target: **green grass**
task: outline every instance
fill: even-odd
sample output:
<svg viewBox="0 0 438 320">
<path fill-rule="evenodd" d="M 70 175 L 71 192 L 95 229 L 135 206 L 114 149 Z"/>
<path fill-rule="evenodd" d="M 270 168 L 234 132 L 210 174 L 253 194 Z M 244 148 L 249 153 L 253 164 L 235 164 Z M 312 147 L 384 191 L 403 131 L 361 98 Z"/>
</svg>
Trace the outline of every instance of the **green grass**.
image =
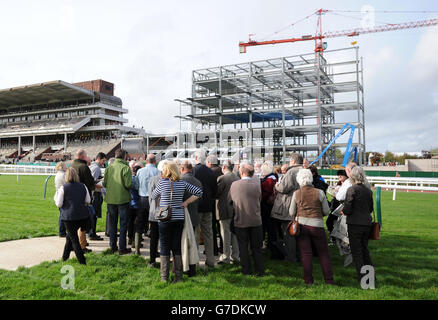
<svg viewBox="0 0 438 320">
<path fill-rule="evenodd" d="M 20 268 L 16 271 L 0 270 L 0 299 L 208 299 L 372 299 L 438 299 L 438 219 L 437 214 L 438 194 L 405 193 L 399 192 L 396 201 L 392 201 L 392 192 L 383 192 L 382 197 L 383 228 L 380 241 L 370 241 L 370 250 L 379 282 L 376 290 L 363 290 L 356 284 L 354 267 L 345 268 L 336 248 L 330 247 L 331 259 L 337 286 L 328 286 L 324 284 L 317 258 L 314 262 L 315 285 L 309 288 L 304 285 L 301 265 L 295 265 L 282 261 L 272 261 L 266 258 L 265 263 L 267 275 L 263 278 L 241 275 L 239 266 L 235 265 L 217 267 L 213 270 L 200 271 L 197 277 L 191 278 L 184 277 L 184 282 L 176 284 L 164 284 L 159 281 L 159 270 L 147 268 L 145 259 L 135 256 L 122 256 L 107 254 L 87 254 L 87 266 L 79 265 L 75 257 L 66 262 L 46 262 L 31 268 Z M 47 201 L 42 199 L 44 177 L 20 177 L 20 184 L 16 186 L 16 177 L 0 176 L 0 234 L 2 240 L 24 238 L 30 236 L 56 235 L 58 212 L 52 201 L 53 189 L 51 180 Z M 63 275 L 60 271 L 62 266 L 69 264 L 75 268 L 75 290 L 63 290 L 60 285 Z"/>
<path fill-rule="evenodd" d="M 16 176 L 12 176 L 0 175 L 0 242 L 4 241 L 35 237 L 49 236 L 58 234 L 58 227 L 59 211 L 54 203 L 53 198 L 55 192 L 54 181 L 54 177 L 50 178 L 47 185 L 46 199 L 43 200 L 45 176 L 19 176 L 18 181 Z M 98 231 L 104 231 L 104 223 L 105 219 L 98 219 Z M 105 218 L 106 210 L 106 206 L 103 206 L 103 218 Z"/>
</svg>

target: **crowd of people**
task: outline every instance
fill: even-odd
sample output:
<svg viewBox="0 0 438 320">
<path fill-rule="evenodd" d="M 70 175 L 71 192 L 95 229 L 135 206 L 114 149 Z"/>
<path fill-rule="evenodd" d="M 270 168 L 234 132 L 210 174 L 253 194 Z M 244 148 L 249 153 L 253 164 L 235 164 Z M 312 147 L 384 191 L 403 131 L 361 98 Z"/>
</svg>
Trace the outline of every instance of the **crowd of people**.
<svg viewBox="0 0 438 320">
<path fill-rule="evenodd" d="M 168 282 L 171 269 L 174 274 L 174 282 L 182 281 L 184 271 L 190 277 L 195 276 L 199 263 L 199 245 L 204 244 L 205 268 L 213 268 L 223 264 L 239 263 L 243 275 L 254 274 L 262 278 L 265 274 L 264 259 L 284 260 L 302 265 L 305 284 L 313 285 L 313 257 L 318 255 L 325 283 L 335 284 L 328 246 L 336 244 L 341 255 L 345 256 L 344 266 L 355 265 L 359 282 L 363 276 L 361 272 L 364 265 L 372 265 L 368 245 L 368 240 L 372 223 L 373 199 L 371 188 L 361 167 L 354 163 L 349 163 L 345 169 L 337 171 L 338 183 L 333 187 L 329 186 L 319 174 L 317 169 L 299 154 L 291 154 L 289 163 L 282 166 L 275 166 L 269 161 L 253 165 L 245 160 L 235 164 L 229 159 L 220 164 L 215 154 L 207 156 L 201 149 L 195 153 L 193 159 L 181 161 L 161 160 L 158 165 L 154 154 L 147 155 L 145 163 L 133 160 L 128 163 L 128 152 L 118 149 L 112 159 L 100 152 L 92 163 L 84 150 L 79 149 L 73 162 L 68 168 L 61 162 L 57 164 L 55 204 L 60 208 L 59 235 L 67 238 L 62 259 L 67 260 L 73 250 L 80 264 L 86 264 L 85 253 L 89 252 L 86 234 L 90 240 L 104 241 L 96 232 L 97 219 L 102 217 L 102 205 L 105 200 L 107 207 L 106 234 L 109 238 L 110 252 L 122 255 L 132 253 L 139 254 L 143 244 L 144 236 L 149 237 L 149 267 L 160 268 L 161 280 Z M 300 232 L 298 236 L 291 236 L 288 230 L 292 221 L 298 221 Z M 328 202 L 327 191 L 333 197 Z M 105 173 L 100 170 L 106 166 Z M 328 216 L 324 225 L 324 216 Z"/>
</svg>

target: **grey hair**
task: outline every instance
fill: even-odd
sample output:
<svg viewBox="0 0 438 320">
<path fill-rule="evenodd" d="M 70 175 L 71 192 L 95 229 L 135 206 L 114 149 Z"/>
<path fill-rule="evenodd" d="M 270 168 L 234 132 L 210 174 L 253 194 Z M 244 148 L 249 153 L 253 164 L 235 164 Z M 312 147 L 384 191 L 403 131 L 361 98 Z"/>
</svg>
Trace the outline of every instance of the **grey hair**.
<svg viewBox="0 0 438 320">
<path fill-rule="evenodd" d="M 194 158 L 198 159 L 196 160 L 198 161 L 202 164 L 204 164 L 206 159 L 205 152 L 202 150 L 197 150 L 194 154 Z"/>
<path fill-rule="evenodd" d="M 300 154 L 296 153 L 292 153 L 290 156 L 290 160 L 295 162 L 297 164 L 302 165 L 303 163 L 303 156 Z"/>
<path fill-rule="evenodd" d="M 312 172 L 308 169 L 300 169 L 296 177 L 297 181 L 301 188 L 302 187 L 308 185 L 312 185 L 313 181 L 313 177 Z"/>
<path fill-rule="evenodd" d="M 225 160 L 223 163 L 223 166 L 228 170 L 231 172 L 232 172 L 234 168 L 234 164 L 233 164 L 232 160 L 228 159 L 229 160 Z"/>
<path fill-rule="evenodd" d="M 356 166 L 353 167 L 350 173 L 349 179 L 350 178 L 352 184 L 365 184 L 366 180 L 366 177 L 364 172 L 362 168 L 356 165 Z"/>
<path fill-rule="evenodd" d="M 351 170 L 356 167 L 357 167 L 357 164 L 354 162 L 349 162 L 346 167 L 347 170 L 347 167 L 350 171 Z"/>
<path fill-rule="evenodd" d="M 214 165 L 217 165 L 218 163 L 218 159 L 216 155 L 210 154 L 212 155 L 209 155 L 206 159 L 206 161 Z"/>
<path fill-rule="evenodd" d="M 261 168 L 261 176 L 264 177 L 268 175 L 274 171 L 274 168 L 271 162 L 269 162 L 267 161 L 262 164 L 260 170 Z"/>
</svg>

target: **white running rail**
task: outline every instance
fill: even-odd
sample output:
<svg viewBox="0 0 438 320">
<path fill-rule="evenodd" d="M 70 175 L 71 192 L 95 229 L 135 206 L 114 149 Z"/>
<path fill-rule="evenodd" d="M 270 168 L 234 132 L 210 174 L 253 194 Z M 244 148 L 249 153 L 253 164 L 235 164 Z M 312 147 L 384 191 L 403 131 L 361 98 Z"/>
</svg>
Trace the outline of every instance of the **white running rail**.
<svg viewBox="0 0 438 320">
<path fill-rule="evenodd" d="M 0 175 L 48 175 L 55 174 L 55 167 L 53 166 L 42 166 L 20 165 L 0 165 Z"/>
<path fill-rule="evenodd" d="M 377 187 L 381 187 L 382 189 L 393 190 L 393 200 L 397 199 L 396 198 L 396 190 L 412 190 L 424 192 L 425 191 L 429 191 L 438 192 L 438 178 L 431 178 L 407 177 L 392 177 L 372 176 L 368 176 L 367 178 L 371 185 Z M 329 185 L 335 185 L 338 180 L 337 176 L 328 176 L 324 175 L 323 177 Z"/>
</svg>

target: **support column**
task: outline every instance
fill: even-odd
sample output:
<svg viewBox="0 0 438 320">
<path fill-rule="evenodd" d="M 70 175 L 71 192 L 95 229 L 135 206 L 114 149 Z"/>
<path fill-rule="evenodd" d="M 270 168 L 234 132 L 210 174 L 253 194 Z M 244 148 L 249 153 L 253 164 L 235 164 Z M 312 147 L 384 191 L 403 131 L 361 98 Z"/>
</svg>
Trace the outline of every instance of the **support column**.
<svg viewBox="0 0 438 320">
<path fill-rule="evenodd" d="M 285 66 L 284 57 L 282 60 L 282 82 L 281 97 L 282 117 L 282 163 L 287 163 L 288 161 L 286 158 L 286 135 L 285 110 L 284 94 L 284 90 L 285 84 L 284 86 L 285 70 Z"/>
<path fill-rule="evenodd" d="M 64 154 L 66 152 L 67 146 L 67 133 L 64 133 Z"/>
<path fill-rule="evenodd" d="M 36 152 L 35 154 L 36 144 L 36 139 L 35 134 L 32 139 L 32 143 L 33 157 L 35 160 Z"/>
<path fill-rule="evenodd" d="M 146 134 L 146 154 L 149 154 L 149 134 Z"/>
<path fill-rule="evenodd" d="M 17 158 L 21 156 L 21 136 L 18 136 L 18 154 Z"/>
<path fill-rule="evenodd" d="M 361 108 L 362 114 L 362 121 L 363 129 L 362 127 L 363 133 L 363 145 L 362 164 L 364 165 L 367 163 L 366 154 L 365 132 L 365 122 L 364 103 L 364 91 L 363 72 L 363 59 L 361 56 L 361 73 L 362 93 L 362 104 Z"/>
<path fill-rule="evenodd" d="M 360 92 L 359 71 L 359 63 L 358 48 L 356 46 L 356 84 L 357 104 L 357 110 L 358 134 L 358 159 L 359 165 L 362 165 L 362 159 L 360 153 L 361 146 L 362 144 L 361 123 L 361 118 L 360 111 L 361 113 L 360 100 Z"/>
<path fill-rule="evenodd" d="M 319 154 L 321 154 L 323 149 L 322 146 L 323 142 L 322 137 L 322 119 L 320 95 L 321 88 L 320 73 L 320 54 L 318 51 L 315 55 L 315 56 L 317 60 L 317 115 L 318 133 L 317 138 L 318 148 Z M 322 167 L 323 161 L 323 157 L 321 157 L 319 161 L 319 167 Z"/>
</svg>

